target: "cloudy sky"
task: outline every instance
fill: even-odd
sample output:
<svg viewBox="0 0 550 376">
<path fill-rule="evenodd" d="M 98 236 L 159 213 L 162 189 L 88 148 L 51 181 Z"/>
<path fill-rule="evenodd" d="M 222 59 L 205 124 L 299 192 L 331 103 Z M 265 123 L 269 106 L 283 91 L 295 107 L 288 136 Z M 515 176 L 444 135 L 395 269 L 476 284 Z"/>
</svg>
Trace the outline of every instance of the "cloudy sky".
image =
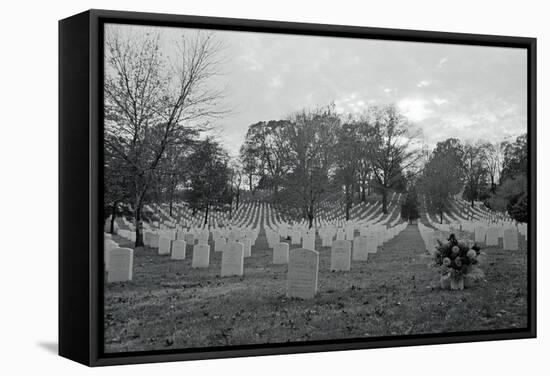
<svg viewBox="0 0 550 376">
<path fill-rule="evenodd" d="M 499 141 L 525 132 L 527 127 L 527 59 L 525 50 L 506 48 L 386 41 L 241 32 L 217 31 L 215 36 L 225 44 L 224 54 L 226 58 L 223 76 L 219 78 L 227 87 L 227 105 L 233 110 L 230 115 L 217 121 L 223 142 L 235 154 L 243 140 L 248 126 L 258 121 L 280 119 L 300 109 L 325 105 L 334 102 L 338 110 L 344 112 L 362 112 L 368 104 L 395 103 L 414 125 L 422 130 L 424 142 L 430 145 L 449 137 L 456 137 L 466 141 Z"/>
</svg>

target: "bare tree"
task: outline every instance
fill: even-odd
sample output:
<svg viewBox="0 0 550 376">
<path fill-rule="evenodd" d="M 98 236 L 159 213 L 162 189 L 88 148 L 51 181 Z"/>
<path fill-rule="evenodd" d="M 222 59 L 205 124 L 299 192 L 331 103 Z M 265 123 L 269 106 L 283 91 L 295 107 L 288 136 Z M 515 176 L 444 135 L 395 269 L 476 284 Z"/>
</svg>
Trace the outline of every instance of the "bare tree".
<svg viewBox="0 0 550 376">
<path fill-rule="evenodd" d="M 125 162 L 125 167 L 133 178 L 133 204 L 136 229 L 136 246 L 143 246 L 141 227 L 143 205 L 161 161 L 166 155 L 165 151 L 172 145 L 185 145 L 188 140 L 209 127 L 208 119 L 224 112 L 218 108 L 222 93 L 208 85 L 212 77 L 218 74 L 220 61 L 218 55 L 222 46 L 211 33 L 198 32 L 190 34 L 183 34 L 177 43 L 178 49 L 175 57 L 166 56 L 161 49 L 163 39 L 160 33 L 143 32 L 135 28 L 122 30 L 117 26 L 106 27 L 105 50 L 105 80 L 104 84 L 105 100 L 105 134 L 105 146 L 112 154 Z"/>
</svg>

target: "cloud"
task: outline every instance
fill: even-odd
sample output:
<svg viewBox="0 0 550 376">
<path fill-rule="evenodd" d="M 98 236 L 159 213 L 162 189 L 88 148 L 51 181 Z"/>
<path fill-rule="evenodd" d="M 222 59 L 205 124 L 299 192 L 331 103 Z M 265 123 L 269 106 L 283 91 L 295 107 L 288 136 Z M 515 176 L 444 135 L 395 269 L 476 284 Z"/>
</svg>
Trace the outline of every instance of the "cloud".
<svg viewBox="0 0 550 376">
<path fill-rule="evenodd" d="M 431 82 L 426 80 L 423 80 L 421 81 L 417 84 L 418 89 L 419 88 L 426 87 L 431 85 Z"/>
<path fill-rule="evenodd" d="M 438 106 L 445 105 L 443 104 L 447 104 L 450 102 L 446 99 L 440 98 L 439 97 L 435 97 L 433 100 L 434 103 Z"/>
<path fill-rule="evenodd" d="M 269 87 L 274 88 L 278 88 L 282 86 L 282 84 L 283 84 L 280 76 L 273 76 L 269 81 Z"/>
<path fill-rule="evenodd" d="M 424 99 L 416 98 L 405 98 L 397 102 L 398 109 L 410 120 L 414 122 L 420 122 L 431 116 L 433 113 L 433 111 L 427 107 L 429 107 L 429 101 Z"/>
</svg>

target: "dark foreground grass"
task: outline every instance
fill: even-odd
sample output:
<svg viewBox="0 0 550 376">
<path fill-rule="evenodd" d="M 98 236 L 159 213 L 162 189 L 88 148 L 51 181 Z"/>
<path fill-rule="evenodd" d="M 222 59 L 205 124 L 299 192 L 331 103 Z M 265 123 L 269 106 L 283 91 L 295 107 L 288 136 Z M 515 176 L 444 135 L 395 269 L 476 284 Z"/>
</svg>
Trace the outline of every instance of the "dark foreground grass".
<svg viewBox="0 0 550 376">
<path fill-rule="evenodd" d="M 526 251 L 504 251 L 496 247 L 484 249 L 488 256 L 484 266 L 487 282 L 463 291 L 440 290 L 437 286 L 439 275 L 430 267 L 417 227 L 409 226 L 405 231 L 382 247 L 365 262 L 352 262 L 351 272 L 330 272 L 330 248 L 320 248 L 319 289 L 315 299 L 306 301 L 285 298 L 287 265 L 272 265 L 272 251 L 268 250 L 263 230 L 249 258 L 245 259 L 244 277 L 220 278 L 221 253 L 211 252 L 210 268 L 206 269 L 191 269 L 192 252 L 189 246 L 186 261 L 173 261 L 167 256 L 159 256 L 154 249 L 140 249 L 135 252 L 133 282 L 105 285 L 105 352 L 137 351 L 288 342 L 401 335 L 520 328 L 527 326 L 527 284 Z M 115 235 L 115 240 L 125 246 L 130 244 Z"/>
</svg>

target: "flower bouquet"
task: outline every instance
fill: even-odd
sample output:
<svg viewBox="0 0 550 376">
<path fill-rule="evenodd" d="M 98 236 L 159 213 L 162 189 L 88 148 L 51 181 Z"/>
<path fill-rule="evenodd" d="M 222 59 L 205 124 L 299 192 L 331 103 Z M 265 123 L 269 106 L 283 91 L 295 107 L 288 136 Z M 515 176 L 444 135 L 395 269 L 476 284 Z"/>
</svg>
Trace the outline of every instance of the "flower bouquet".
<svg viewBox="0 0 550 376">
<path fill-rule="evenodd" d="M 484 279 L 484 274 L 478 265 L 482 254 L 478 245 L 474 243 L 471 247 L 468 245 L 457 240 L 454 234 L 451 234 L 446 243 L 437 240 L 438 245 L 434 254 L 434 267 L 438 268 L 441 275 L 440 283 L 442 289 L 463 290 L 465 286 L 470 287 L 479 281 Z"/>
</svg>

